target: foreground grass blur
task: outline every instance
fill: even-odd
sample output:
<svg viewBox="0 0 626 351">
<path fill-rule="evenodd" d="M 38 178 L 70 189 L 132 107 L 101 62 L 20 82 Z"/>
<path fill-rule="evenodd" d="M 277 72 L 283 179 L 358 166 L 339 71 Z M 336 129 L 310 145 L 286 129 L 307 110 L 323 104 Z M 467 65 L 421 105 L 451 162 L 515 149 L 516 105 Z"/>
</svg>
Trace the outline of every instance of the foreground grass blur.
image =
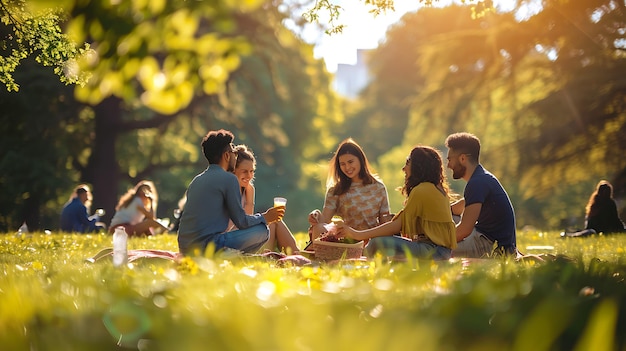
<svg viewBox="0 0 626 351">
<path fill-rule="evenodd" d="M 517 262 L 500 259 L 466 262 L 461 260 L 439 263 L 409 260 L 405 263 L 389 263 L 380 259 L 365 262 L 279 267 L 275 261 L 258 257 L 185 259 L 181 264 L 159 259 L 143 259 L 123 268 L 114 268 L 108 258 L 90 264 L 84 260 L 112 244 L 109 235 L 34 234 L 19 236 L 9 233 L 0 236 L 0 345 L 7 350 L 111 350 L 119 347 L 144 350 L 467 350 L 626 350 L 626 292 L 624 251 L 626 247 L 626 235 L 560 239 L 558 233 L 521 232 L 518 239 L 520 249 L 527 253 L 549 253 L 557 255 L 555 260 L 547 262 Z M 176 236 L 162 235 L 153 237 L 129 239 L 129 248 L 176 250 Z M 304 244 L 305 234 L 297 236 L 300 245 Z"/>
</svg>

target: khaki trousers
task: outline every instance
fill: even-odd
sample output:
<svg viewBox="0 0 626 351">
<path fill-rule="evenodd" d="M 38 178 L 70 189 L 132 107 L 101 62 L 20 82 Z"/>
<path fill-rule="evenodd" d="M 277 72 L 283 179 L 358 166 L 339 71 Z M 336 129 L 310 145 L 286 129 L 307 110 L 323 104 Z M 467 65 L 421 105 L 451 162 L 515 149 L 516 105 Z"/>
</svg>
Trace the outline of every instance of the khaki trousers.
<svg viewBox="0 0 626 351">
<path fill-rule="evenodd" d="M 471 234 L 462 241 L 457 243 L 457 247 L 452 252 L 452 257 L 482 258 L 486 258 L 490 256 L 494 249 L 494 242 L 492 241 L 483 234 L 479 232 L 474 228 Z"/>
</svg>

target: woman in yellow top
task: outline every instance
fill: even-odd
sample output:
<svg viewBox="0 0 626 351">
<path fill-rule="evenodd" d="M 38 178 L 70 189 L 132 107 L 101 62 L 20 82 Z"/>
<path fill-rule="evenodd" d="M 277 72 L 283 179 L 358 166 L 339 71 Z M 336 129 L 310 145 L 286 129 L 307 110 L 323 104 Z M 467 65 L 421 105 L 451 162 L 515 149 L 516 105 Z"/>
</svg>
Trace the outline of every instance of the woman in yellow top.
<svg viewBox="0 0 626 351">
<path fill-rule="evenodd" d="M 377 251 L 387 256 L 401 256 L 409 254 L 418 258 L 430 258 L 440 260 L 450 259 L 452 249 L 456 247 L 455 225 L 452 219 L 448 194 L 449 190 L 445 177 L 444 169 L 441 157 L 437 150 L 428 146 L 417 146 L 411 152 L 403 169 L 405 176 L 405 183 L 401 191 L 407 198 L 404 209 L 394 217 L 392 221 L 367 230 L 359 231 L 344 225 L 339 225 L 339 235 L 359 240 L 371 239 L 365 249 L 365 256 L 373 256 Z"/>
</svg>

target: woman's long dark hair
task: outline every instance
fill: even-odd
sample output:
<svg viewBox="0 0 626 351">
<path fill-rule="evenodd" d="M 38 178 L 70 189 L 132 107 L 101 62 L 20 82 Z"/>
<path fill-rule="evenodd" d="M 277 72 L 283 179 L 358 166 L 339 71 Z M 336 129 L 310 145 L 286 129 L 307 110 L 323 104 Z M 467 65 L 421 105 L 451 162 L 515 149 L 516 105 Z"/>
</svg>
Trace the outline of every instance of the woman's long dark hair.
<svg viewBox="0 0 626 351">
<path fill-rule="evenodd" d="M 401 190 L 404 195 L 408 197 L 412 189 L 421 183 L 425 182 L 429 182 L 433 184 L 437 187 L 447 196 L 449 195 L 449 187 L 446 178 L 442 159 L 438 151 L 432 147 L 419 145 L 412 149 L 409 157 L 411 162 L 410 169 L 411 175 L 405 180 L 405 184 Z"/>
<path fill-rule="evenodd" d="M 595 205 L 600 205 L 613 197 L 613 187 L 609 182 L 605 180 L 601 180 L 597 185 L 595 191 L 591 195 L 587 204 L 586 209 L 586 217 L 596 215 L 596 212 L 600 210 L 599 206 Z"/>
<path fill-rule="evenodd" d="M 327 182 L 327 188 L 334 187 L 333 195 L 341 195 L 347 192 L 351 186 L 352 180 L 341 171 L 339 163 L 339 157 L 346 154 L 352 155 L 358 158 L 360 163 L 360 168 L 359 177 L 363 182 L 363 184 L 370 184 L 375 183 L 376 179 L 371 169 L 371 167 L 363 150 L 352 138 L 348 138 L 340 143 L 333 157 L 330 162 L 330 167 Z"/>
</svg>

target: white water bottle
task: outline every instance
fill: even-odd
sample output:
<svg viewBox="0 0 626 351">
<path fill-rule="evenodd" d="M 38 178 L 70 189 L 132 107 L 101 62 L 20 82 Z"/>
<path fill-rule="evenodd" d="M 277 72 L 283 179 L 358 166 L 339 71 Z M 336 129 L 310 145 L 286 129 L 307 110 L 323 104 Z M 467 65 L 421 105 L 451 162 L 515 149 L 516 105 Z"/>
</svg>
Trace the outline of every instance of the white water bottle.
<svg viewBox="0 0 626 351">
<path fill-rule="evenodd" d="M 113 235 L 113 266 L 120 266 L 126 264 L 128 259 L 127 244 L 128 235 L 127 234 L 124 227 L 120 226 L 118 228 L 117 226 Z"/>
</svg>

